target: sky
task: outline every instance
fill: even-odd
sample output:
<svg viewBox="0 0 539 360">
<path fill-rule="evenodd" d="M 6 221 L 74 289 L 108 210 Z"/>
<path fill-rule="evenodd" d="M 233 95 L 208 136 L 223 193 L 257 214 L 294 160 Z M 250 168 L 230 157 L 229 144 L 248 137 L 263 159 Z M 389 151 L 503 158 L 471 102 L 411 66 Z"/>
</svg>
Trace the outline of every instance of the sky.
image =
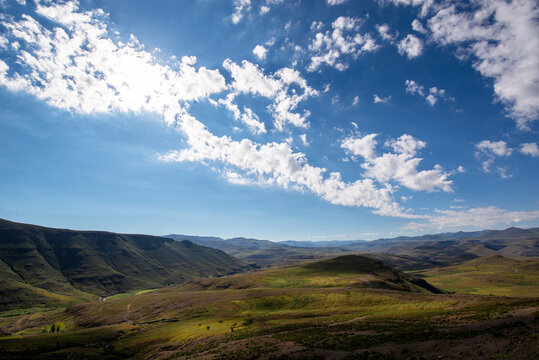
<svg viewBox="0 0 539 360">
<path fill-rule="evenodd" d="M 273 240 L 350 240 L 476 229 L 539 226 L 539 138 L 539 6 L 535 0 L 478 0 L 469 2 L 426 0 L 387 0 L 369 1 L 337 0 L 245 0 L 141 1 L 113 0 L 47 1 L 1 0 L 0 7 L 0 218 L 52 227 L 152 234 L 174 233 L 228 237 L 242 236 Z"/>
</svg>

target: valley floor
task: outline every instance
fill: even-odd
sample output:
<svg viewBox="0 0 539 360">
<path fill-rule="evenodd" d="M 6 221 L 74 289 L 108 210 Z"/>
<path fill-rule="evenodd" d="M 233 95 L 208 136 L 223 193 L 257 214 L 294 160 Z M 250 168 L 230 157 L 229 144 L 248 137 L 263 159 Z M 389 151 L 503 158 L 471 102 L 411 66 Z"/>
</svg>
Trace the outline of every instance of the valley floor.
<svg viewBox="0 0 539 360">
<path fill-rule="evenodd" d="M 15 359 L 77 359 L 81 358 L 110 359 L 118 358 L 161 359 L 175 358 L 184 359 L 404 359 L 476 359 L 485 358 L 530 359 L 539 357 L 539 300 L 489 296 L 407 293 L 387 290 L 350 288 L 302 288 L 186 291 L 179 287 L 159 290 L 103 301 L 90 302 L 48 312 L 0 318 L 0 330 L 13 335 L 0 338 L 0 357 Z M 41 333 L 44 327 L 62 323 L 66 327 L 58 333 Z"/>
</svg>

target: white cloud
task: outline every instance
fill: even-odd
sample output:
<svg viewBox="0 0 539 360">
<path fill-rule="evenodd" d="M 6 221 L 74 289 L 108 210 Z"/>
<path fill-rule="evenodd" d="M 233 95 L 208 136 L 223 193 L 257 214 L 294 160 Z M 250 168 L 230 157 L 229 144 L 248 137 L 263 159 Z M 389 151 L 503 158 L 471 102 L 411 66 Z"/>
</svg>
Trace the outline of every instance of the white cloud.
<svg viewBox="0 0 539 360">
<path fill-rule="evenodd" d="M 350 55 L 354 59 L 363 53 L 368 52 L 372 52 L 378 49 L 378 46 L 370 34 L 366 33 L 362 34 L 358 32 L 361 22 L 359 18 L 346 17 L 342 16 L 335 20 L 332 24 L 333 31 L 319 32 L 317 32 L 308 49 L 315 54 L 311 58 L 311 62 L 307 68 L 308 71 L 314 71 L 324 64 L 332 67 L 340 71 L 347 69 L 349 65 L 339 59 L 344 55 Z"/>
<path fill-rule="evenodd" d="M 519 150 L 522 154 L 529 155 L 533 157 L 539 157 L 539 148 L 537 144 L 535 143 L 523 143 L 520 148 Z"/>
<path fill-rule="evenodd" d="M 210 161 L 219 162 L 238 171 L 245 172 L 247 176 L 255 178 L 259 182 L 295 190 L 309 190 L 326 200 L 336 205 L 355 206 L 362 206 L 372 208 L 376 214 L 414 218 L 417 216 L 405 213 L 391 198 L 392 191 L 390 187 L 377 188 L 371 179 L 357 180 L 353 182 L 343 182 L 339 173 L 330 173 L 328 177 L 324 176 L 326 169 L 315 167 L 309 164 L 304 154 L 293 152 L 289 144 L 285 143 L 279 143 L 257 144 L 248 139 L 234 141 L 226 136 L 218 137 L 210 133 L 203 125 L 190 115 L 186 113 L 181 115 L 181 130 L 186 134 L 190 147 L 180 151 L 172 151 L 160 157 L 166 161 L 194 161 L 203 162 Z"/>
<path fill-rule="evenodd" d="M 308 127 L 308 123 L 306 119 L 309 115 L 309 111 L 305 111 L 302 115 L 291 112 L 295 110 L 300 102 L 309 97 L 318 95 L 317 91 L 308 86 L 306 81 L 301 76 L 298 71 L 288 68 L 282 68 L 270 76 L 266 76 L 256 65 L 244 60 L 241 67 L 227 59 L 223 65 L 231 74 L 234 80 L 232 84 L 232 88 L 240 92 L 256 94 L 273 99 L 273 103 L 268 107 L 274 119 L 274 124 L 277 129 L 282 131 L 287 123 L 299 127 Z M 292 85 L 299 87 L 304 92 L 300 94 L 293 89 L 290 89 Z"/>
<path fill-rule="evenodd" d="M 340 174 L 310 164 L 303 153 L 293 151 L 289 144 L 275 142 L 260 144 L 249 139 L 233 140 L 227 136 L 215 136 L 207 127 L 188 112 L 190 101 L 209 98 L 211 94 L 224 93 L 226 97 L 212 103 L 228 108 L 233 114 L 235 119 L 241 121 L 255 133 L 265 132 L 264 124 L 252 110 L 246 107 L 241 110 L 234 100 L 239 93 L 250 94 L 271 99 L 272 103 L 268 106 L 276 128 L 282 130 L 286 124 L 302 127 L 308 126 L 306 119 L 308 112 L 301 114 L 293 113 L 304 99 L 318 94 L 295 69 L 283 68 L 269 75 L 254 64 L 243 60 L 240 66 L 228 59 L 223 62 L 223 68 L 230 73 L 232 80 L 228 85 L 219 71 L 195 66 L 197 57 L 187 56 L 163 65 L 132 36 L 128 44 L 111 40 L 106 23 L 107 15 L 101 10 L 79 12 L 75 3 L 47 5 L 38 4 L 37 9 L 45 26 L 28 15 L 19 19 L 4 18 L 0 20 L 8 34 L 7 39 L 11 45 L 17 42 L 18 67 L 10 69 L 7 63 L 0 60 L 0 85 L 12 91 L 23 91 L 40 99 L 57 108 L 82 113 L 136 112 L 143 111 L 160 114 L 166 122 L 178 129 L 185 138 L 187 147 L 161 156 L 165 161 L 195 161 L 219 164 L 221 175 L 234 184 L 269 184 L 292 190 L 309 191 L 335 205 L 367 207 L 377 214 L 410 218 L 425 218 L 410 213 L 393 200 L 394 187 L 388 183 L 390 179 L 412 189 L 431 191 L 438 189 L 450 191 L 451 183 L 438 165 L 432 170 L 416 170 L 421 159 L 413 157 L 422 144 L 419 140 L 403 137 L 389 143 L 395 152 L 376 157 L 364 167 L 369 177 L 351 181 L 343 181 Z M 335 23 L 335 31 L 352 26 L 347 20 Z M 250 2 L 235 2 L 244 6 Z"/>
<path fill-rule="evenodd" d="M 391 95 L 386 97 L 381 97 L 376 94 L 374 94 L 373 97 L 373 102 L 376 103 L 388 103 L 390 100 L 392 96 Z"/>
<path fill-rule="evenodd" d="M 336 205 L 369 207 L 379 214 L 412 218 L 392 198 L 392 188 L 377 187 L 370 178 L 348 182 L 342 181 L 339 173 L 326 174 L 326 169 L 310 165 L 303 153 L 294 153 L 287 143 L 258 144 L 248 139 L 234 141 L 226 136 L 216 137 L 199 121 L 187 112 L 188 101 L 195 100 L 226 89 L 225 81 L 219 71 L 193 67 L 196 61 L 195 57 L 185 57 L 173 67 L 159 64 L 153 56 L 142 49 L 134 38 L 129 44 L 116 43 L 109 39 L 102 11 L 79 13 L 73 3 L 48 7 L 39 6 L 39 11 L 54 22 L 63 21 L 67 30 L 58 27 L 51 31 L 44 28 L 31 17 L 18 21 L 4 19 L 2 24 L 12 30 L 10 42 L 17 40 L 22 42 L 19 72 L 11 70 L 5 62 L 0 62 L 0 83 L 11 90 L 22 90 L 46 101 L 53 106 L 63 109 L 86 113 L 142 110 L 161 114 L 169 124 L 174 124 L 185 137 L 189 147 L 180 151 L 174 151 L 162 156 L 163 161 L 215 161 L 223 166 L 222 175 L 234 183 L 265 183 L 296 190 L 308 190 Z M 228 87 L 232 92 L 246 92 L 274 99 L 273 112 L 286 115 L 303 98 L 316 94 L 296 70 L 284 68 L 267 77 L 255 64 L 244 62 L 240 66 L 227 59 L 223 65 L 231 74 L 233 81 Z M 248 121 L 233 102 L 233 96 L 227 97 L 221 102 L 243 121 Z M 291 85 L 304 91 L 302 95 L 287 93 Z M 255 115 L 244 107 L 244 114 L 256 120 Z"/>
<path fill-rule="evenodd" d="M 412 94 L 416 94 L 420 95 L 424 97 L 425 95 L 423 86 L 418 84 L 416 81 L 412 80 L 406 80 L 405 82 L 406 88 L 406 92 Z"/>
<path fill-rule="evenodd" d="M 283 68 L 277 71 L 272 75 L 265 75 L 260 68 L 256 65 L 244 60 L 240 66 L 228 59 L 223 62 L 223 67 L 229 71 L 234 80 L 230 87 L 237 92 L 250 93 L 273 99 L 273 104 L 269 105 L 269 109 L 274 118 L 274 125 L 278 130 L 282 130 L 286 124 L 290 124 L 300 127 L 308 127 L 308 123 L 306 119 L 310 114 L 306 111 L 302 115 L 291 112 L 296 109 L 300 102 L 309 97 L 318 95 L 317 91 L 308 86 L 306 81 L 297 70 L 287 68 Z M 304 92 L 300 93 L 294 89 L 291 89 L 292 84 Z"/>
<path fill-rule="evenodd" d="M 235 93 L 249 93 L 255 95 L 259 95 L 273 100 L 273 103 L 268 106 L 268 110 L 272 114 L 274 121 L 274 125 L 277 130 L 282 131 L 287 124 L 299 127 L 305 128 L 309 126 L 307 118 L 310 114 L 307 110 L 301 114 L 292 112 L 298 107 L 299 103 L 309 97 L 318 95 L 317 91 L 308 86 L 306 80 L 302 77 L 298 71 L 288 68 L 283 68 L 270 75 L 265 75 L 257 65 L 245 60 L 243 60 L 241 66 L 227 59 L 223 62 L 223 67 L 230 72 L 233 82 L 229 87 Z M 246 114 L 246 116 L 241 116 L 242 121 L 249 120 L 249 127 L 257 127 L 257 133 L 261 133 L 265 132 L 260 121 L 256 118 L 251 117 Z M 226 106 L 225 100 L 219 100 L 219 103 Z M 292 86 L 301 89 L 302 93 L 292 88 Z M 237 119 L 240 115 L 235 115 Z"/>
<path fill-rule="evenodd" d="M 348 17 L 344 16 L 341 16 L 336 19 L 332 24 L 332 28 L 339 30 L 353 30 L 357 29 L 360 24 L 361 21 L 357 18 Z"/>
<path fill-rule="evenodd" d="M 412 157 L 416 155 L 418 151 L 426 146 L 425 142 L 414 138 L 412 135 L 405 134 L 397 139 L 387 141 L 385 145 L 392 148 L 396 153 L 400 154 L 404 154 L 408 156 Z"/>
<path fill-rule="evenodd" d="M 224 98 L 220 99 L 217 101 L 210 99 L 209 102 L 216 106 L 220 105 L 224 106 L 227 110 L 231 111 L 235 120 L 239 120 L 241 117 L 241 111 L 240 111 L 238 106 L 234 103 L 233 102 L 236 95 L 234 93 L 230 93 Z"/>
<path fill-rule="evenodd" d="M 327 4 L 330 6 L 333 6 L 340 5 L 348 1 L 349 0 L 327 0 Z"/>
<path fill-rule="evenodd" d="M 537 20 L 539 13 L 539 6 L 535 0 L 515 0 L 510 2 L 503 0 L 478 0 L 471 5 L 472 11 L 464 12 L 448 1 L 427 23 L 432 33 L 432 38 L 441 45 L 458 45 L 474 57 L 473 67 L 484 76 L 494 80 L 494 94 L 505 104 L 510 116 L 516 120 L 519 129 L 529 129 L 529 123 L 536 120 L 539 116 L 539 24 Z"/>
<path fill-rule="evenodd" d="M 423 44 L 422 40 L 411 34 L 409 34 L 397 44 L 399 54 L 406 55 L 410 59 L 417 57 L 422 54 L 423 50 Z"/>
<path fill-rule="evenodd" d="M 302 134 L 298 137 L 300 137 L 300 141 L 301 140 L 303 145 L 306 146 L 310 145 L 310 144 L 307 140 L 306 134 Z"/>
<path fill-rule="evenodd" d="M 272 77 L 264 75 L 257 65 L 245 60 L 242 61 L 241 66 L 233 62 L 229 59 L 226 59 L 223 63 L 224 68 L 229 71 L 234 81 L 231 86 L 239 92 L 250 93 L 267 97 L 274 97 L 281 88 L 280 82 L 276 79 Z"/>
<path fill-rule="evenodd" d="M 509 169 L 505 167 L 497 166 L 496 169 L 499 174 L 501 178 L 506 179 L 512 178 L 513 176 L 512 174 L 508 173 Z"/>
<path fill-rule="evenodd" d="M 220 171 L 216 169 L 216 171 L 218 171 L 222 177 L 226 179 L 230 183 L 243 186 L 256 184 L 256 182 L 236 172 L 230 170 Z"/>
<path fill-rule="evenodd" d="M 266 57 L 267 50 L 264 46 L 260 45 L 256 45 L 254 49 L 253 50 L 253 54 L 257 56 L 259 60 L 265 59 Z"/>
<path fill-rule="evenodd" d="M 504 141 L 494 141 L 484 140 L 477 144 L 476 145 L 476 149 L 475 157 L 482 160 L 482 169 L 486 172 L 490 172 L 490 167 L 494 162 L 496 157 L 500 157 L 502 156 L 507 157 L 511 155 L 513 150 L 506 145 L 508 144 Z M 502 167 L 497 167 L 498 172 L 502 178 L 507 178 L 511 176 L 507 173 L 507 169 Z"/>
<path fill-rule="evenodd" d="M 396 5 L 410 6 L 421 6 L 421 13 L 420 11 L 421 17 L 422 17 L 426 16 L 434 4 L 434 0 L 386 0 Z"/>
<path fill-rule="evenodd" d="M 430 106 L 435 106 L 433 105 L 437 102 L 437 98 L 431 94 L 429 94 L 425 99 Z"/>
<path fill-rule="evenodd" d="M 362 137 L 349 137 L 344 140 L 341 144 L 341 148 L 346 150 L 353 155 L 358 155 L 363 157 L 364 159 L 369 160 L 373 159 L 375 156 L 375 149 L 377 142 L 375 138 L 378 134 L 369 134 Z"/>
<path fill-rule="evenodd" d="M 241 121 L 247 125 L 251 130 L 254 133 L 259 134 L 266 133 L 266 131 L 264 123 L 260 121 L 258 117 L 250 108 L 244 107 L 244 111 L 242 115 L 241 116 Z"/>
<path fill-rule="evenodd" d="M 417 94 L 423 97 L 430 106 L 434 106 L 440 97 L 441 98 L 446 99 L 446 90 L 436 87 L 431 87 L 427 93 L 424 87 L 413 80 L 406 80 L 405 83 L 406 88 L 406 92 L 412 94 Z"/>
<path fill-rule="evenodd" d="M 418 171 L 417 168 L 422 159 L 414 157 L 419 149 L 425 146 L 425 143 L 406 134 L 389 144 L 396 153 L 386 153 L 362 165 L 366 172 L 366 176 L 374 178 L 383 184 L 393 180 L 410 189 L 432 192 L 430 191 L 442 190 L 446 192 L 452 191 L 452 181 L 447 179 L 451 175 L 443 171 L 442 167 L 436 163 L 433 169 Z"/>
<path fill-rule="evenodd" d="M 446 94 L 446 93 L 445 89 L 441 89 L 436 87 L 431 87 L 429 90 L 429 95 L 425 98 L 431 107 L 432 106 L 437 102 L 438 98 L 445 98 Z"/>
<path fill-rule="evenodd" d="M 20 43 L 18 54 L 22 66 L 20 70 L 14 71 L 4 62 L 0 60 L 0 84 L 9 89 L 24 91 L 58 108 L 86 113 L 117 111 L 147 111 L 167 113 L 166 120 L 170 123 L 174 122 L 169 111 L 179 106 L 177 101 L 189 101 L 207 97 L 210 94 L 222 91 L 226 88 L 225 80 L 218 70 L 209 70 L 204 67 L 195 69 L 196 57 L 186 57 L 170 66 L 159 64 L 153 55 L 143 50 L 134 36 L 128 43 L 116 43 L 106 37 L 108 30 L 102 20 L 105 16 L 101 10 L 81 13 L 77 12 L 75 3 L 67 3 L 63 5 L 37 6 L 37 12 L 51 21 L 57 22 L 66 27 L 57 27 L 51 30 L 44 27 L 29 15 L 18 21 L 3 19 L 2 24 L 9 32 L 8 41 Z"/>
<path fill-rule="evenodd" d="M 414 19 L 411 25 L 413 30 L 422 34 L 426 34 L 427 32 L 423 25 L 418 19 Z"/>
<path fill-rule="evenodd" d="M 390 33 L 390 28 L 388 24 L 384 24 L 380 25 L 376 25 L 375 27 L 378 32 L 382 38 L 383 40 L 392 41 L 394 40 L 396 36 Z"/>
<path fill-rule="evenodd" d="M 539 218 L 539 211 L 510 211 L 492 206 L 490 207 L 484 207 L 472 208 L 464 210 L 435 210 L 436 215 L 428 216 L 428 221 L 425 223 L 412 222 L 407 224 L 402 228 L 419 232 L 432 231 L 436 231 L 456 229 L 460 229 L 468 227 L 475 229 L 482 229 L 499 225 L 516 225 L 524 221 L 534 220 Z"/>
<path fill-rule="evenodd" d="M 262 5 L 264 6 L 261 6 L 259 11 L 260 15 L 263 15 L 269 12 L 270 11 L 270 7 L 266 6 Z"/>
<path fill-rule="evenodd" d="M 224 77 L 216 70 L 209 70 L 204 67 L 195 69 L 196 57 L 183 57 L 181 61 L 170 65 L 162 65 L 149 53 L 143 50 L 134 36 L 127 44 L 113 42 L 107 36 L 107 28 L 102 18 L 106 15 L 100 10 L 84 13 L 76 12 L 75 3 L 48 7 L 38 6 L 40 14 L 68 26 L 69 34 L 60 26 L 50 31 L 28 15 L 20 21 L 3 20 L 3 24 L 12 34 L 10 41 L 17 40 L 26 44 L 21 50 L 21 59 L 26 65 L 26 73 L 8 75 L 10 70 L 7 64 L 0 60 L 0 84 L 12 90 L 23 90 L 38 97 L 59 108 L 83 112 L 134 111 L 144 110 L 161 113 L 168 108 L 166 120 L 170 123 L 175 123 L 172 108 L 180 107 L 177 101 L 189 101 L 206 97 L 211 94 L 227 89 Z M 228 86 L 235 92 L 241 92 L 264 96 L 274 101 L 269 107 L 276 128 L 282 130 L 286 124 L 307 128 L 309 112 L 305 111 L 301 114 L 293 112 L 302 100 L 317 94 L 294 69 L 283 68 L 268 77 L 254 64 L 244 60 L 240 66 L 226 59 L 222 66 L 230 72 L 234 81 Z M 256 133 L 264 133 L 265 129 L 262 122 L 246 109 L 243 114 L 235 115 Z"/>
<path fill-rule="evenodd" d="M 508 156 L 512 154 L 512 149 L 508 147 L 506 141 L 494 141 L 484 140 L 479 143 L 476 146 L 477 149 L 484 153 L 491 154 L 498 156 Z"/>
<path fill-rule="evenodd" d="M 417 168 L 422 159 L 415 157 L 418 151 L 426 146 L 426 143 L 407 134 L 405 134 L 398 138 L 386 142 L 385 146 L 393 149 L 393 153 L 385 153 L 377 157 L 375 150 L 377 143 L 375 139 L 376 134 L 369 134 L 361 137 L 354 136 L 346 138 L 341 144 L 341 147 L 354 156 L 362 156 L 365 160 L 360 167 L 366 170 L 365 176 L 372 178 L 385 185 L 388 186 L 390 181 L 394 181 L 410 189 L 431 192 L 431 191 L 442 190 L 448 192 L 452 191 L 452 181 L 447 178 L 451 175 L 443 171 L 440 165 L 435 165 L 433 169 L 418 171 Z"/>
<path fill-rule="evenodd" d="M 239 23 L 243 18 L 244 17 L 244 13 L 250 11 L 251 7 L 251 0 L 234 0 L 234 12 L 231 17 L 232 23 L 235 24 Z"/>
<path fill-rule="evenodd" d="M 321 30 L 324 26 L 324 23 L 321 21 L 313 21 L 310 27 L 311 31 L 317 31 Z"/>
<path fill-rule="evenodd" d="M 354 106 L 358 104 L 359 102 L 359 96 L 355 96 L 353 100 L 352 106 Z"/>
</svg>

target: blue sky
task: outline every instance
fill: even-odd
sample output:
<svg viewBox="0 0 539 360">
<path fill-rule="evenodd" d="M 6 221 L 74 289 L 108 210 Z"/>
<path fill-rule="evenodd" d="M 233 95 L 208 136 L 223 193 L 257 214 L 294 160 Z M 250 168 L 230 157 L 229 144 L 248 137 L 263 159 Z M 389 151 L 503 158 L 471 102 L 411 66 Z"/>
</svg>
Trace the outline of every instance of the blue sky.
<svg viewBox="0 0 539 360">
<path fill-rule="evenodd" d="M 539 113 L 539 8 L 534 0 L 480 0 L 470 3 L 412 0 L 358 1 L 333 0 L 307 1 L 252 0 L 144 1 L 5 1 L 0 4 L 0 218 L 48 226 L 154 234 L 177 233 L 228 237 L 241 236 L 278 240 L 372 239 L 380 237 L 448 231 L 539 225 L 539 154 L 537 128 Z"/>
</svg>

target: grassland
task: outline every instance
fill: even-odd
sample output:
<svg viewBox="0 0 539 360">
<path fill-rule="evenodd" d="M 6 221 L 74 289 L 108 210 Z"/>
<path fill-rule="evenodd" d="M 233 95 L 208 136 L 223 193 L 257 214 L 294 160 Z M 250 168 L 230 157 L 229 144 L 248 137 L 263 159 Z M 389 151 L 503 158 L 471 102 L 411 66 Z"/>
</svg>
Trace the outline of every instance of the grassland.
<svg viewBox="0 0 539 360">
<path fill-rule="evenodd" d="M 350 263 L 351 258 L 339 259 L 280 269 L 274 269 L 220 278 L 196 280 L 184 285 L 113 297 L 103 301 L 86 302 L 46 312 L 0 317 L 0 330 L 5 336 L 0 338 L 0 358 L 80 358 L 111 359 L 115 358 L 162 359 L 174 358 L 187 359 L 318 359 L 322 358 L 375 359 L 448 358 L 491 358 L 530 359 L 538 356 L 539 302 L 538 298 L 525 298 L 448 294 L 434 294 L 409 281 L 415 278 L 357 256 L 355 265 Z M 66 326 L 61 332 L 41 334 L 43 327 L 62 322 Z"/>
<path fill-rule="evenodd" d="M 307 263 L 296 266 L 292 266 L 219 278 L 199 279 L 183 285 L 181 289 L 192 290 L 213 290 L 259 288 L 302 288 L 347 287 L 375 288 L 410 291 L 415 292 L 441 292 L 437 289 L 430 287 L 417 278 L 411 277 L 372 258 L 358 255 L 346 255 L 337 258 Z"/>
<path fill-rule="evenodd" d="M 412 273 L 422 277 L 432 284 L 446 290 L 462 294 L 492 295 L 539 298 L 539 262 L 537 258 L 529 259 L 514 259 L 496 255 L 476 259 L 456 265 L 413 272 Z"/>
</svg>

